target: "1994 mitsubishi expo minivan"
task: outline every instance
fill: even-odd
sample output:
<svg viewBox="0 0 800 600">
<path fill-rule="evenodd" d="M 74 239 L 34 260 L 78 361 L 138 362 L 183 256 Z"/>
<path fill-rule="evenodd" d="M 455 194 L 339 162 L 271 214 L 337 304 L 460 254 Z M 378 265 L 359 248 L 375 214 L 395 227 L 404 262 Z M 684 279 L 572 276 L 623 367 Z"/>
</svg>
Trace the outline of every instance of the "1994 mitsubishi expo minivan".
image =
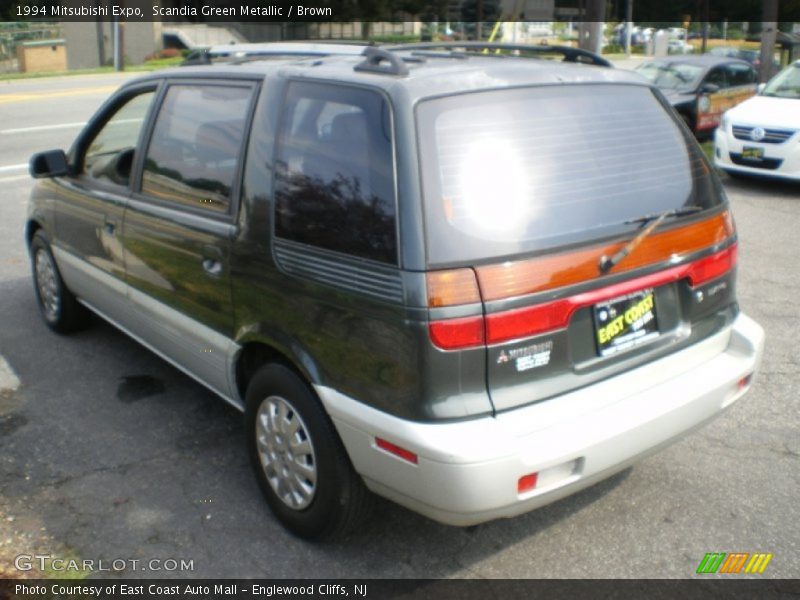
<svg viewBox="0 0 800 600">
<path fill-rule="evenodd" d="M 328 537 L 353 527 L 376 493 L 443 523 L 464 526 L 521 514 L 606 478 L 717 416 L 747 392 L 763 352 L 763 330 L 739 310 L 735 292 L 737 236 L 726 194 L 696 142 L 659 92 L 634 74 L 605 67 L 585 53 L 566 48 L 560 61 L 478 52 L 465 43 L 407 48 L 367 47 L 362 56 L 258 56 L 227 64 L 184 67 L 138 78 L 113 93 L 68 151 L 43 152 L 31 158 L 31 174 L 40 179 L 32 194 L 26 231 L 40 311 L 50 328 L 65 333 L 83 325 L 89 308 L 244 412 L 247 448 L 267 502 L 284 527 L 304 538 Z"/>
</svg>

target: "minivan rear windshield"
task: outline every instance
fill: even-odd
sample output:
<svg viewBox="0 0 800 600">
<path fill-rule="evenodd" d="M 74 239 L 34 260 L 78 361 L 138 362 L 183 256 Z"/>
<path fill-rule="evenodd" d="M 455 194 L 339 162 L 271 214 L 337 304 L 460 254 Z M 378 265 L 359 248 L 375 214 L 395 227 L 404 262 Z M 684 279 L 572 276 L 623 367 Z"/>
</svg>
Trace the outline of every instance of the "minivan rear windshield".
<svg viewBox="0 0 800 600">
<path fill-rule="evenodd" d="M 632 228 L 627 220 L 685 206 L 714 207 L 725 199 L 696 143 L 647 86 L 610 84 L 578 85 L 574 84 L 487 91 L 427 100 L 418 105 L 417 122 L 422 172 L 428 265 L 473 262 L 531 253 L 622 234 Z"/>
</svg>

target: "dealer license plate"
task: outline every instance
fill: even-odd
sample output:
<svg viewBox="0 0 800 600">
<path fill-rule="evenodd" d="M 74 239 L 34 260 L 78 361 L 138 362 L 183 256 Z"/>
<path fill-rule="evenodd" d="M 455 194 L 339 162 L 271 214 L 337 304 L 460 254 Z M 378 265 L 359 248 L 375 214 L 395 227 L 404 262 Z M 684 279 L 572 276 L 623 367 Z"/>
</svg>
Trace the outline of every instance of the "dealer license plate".
<svg viewBox="0 0 800 600">
<path fill-rule="evenodd" d="M 654 289 L 646 289 L 620 297 L 595 305 L 594 312 L 595 334 L 599 356 L 609 356 L 633 348 L 653 339 L 659 335 L 656 313 Z"/>
<path fill-rule="evenodd" d="M 764 148 L 761 147 L 745 146 L 744 145 L 742 153 L 742 158 L 750 160 L 762 160 L 764 157 Z"/>
</svg>

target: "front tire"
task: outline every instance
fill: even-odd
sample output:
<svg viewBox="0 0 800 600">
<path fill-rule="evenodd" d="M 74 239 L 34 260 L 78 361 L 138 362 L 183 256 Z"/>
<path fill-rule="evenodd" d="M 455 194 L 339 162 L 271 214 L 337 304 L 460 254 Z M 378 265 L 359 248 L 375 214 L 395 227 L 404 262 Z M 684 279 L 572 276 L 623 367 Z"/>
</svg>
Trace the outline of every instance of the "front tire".
<svg viewBox="0 0 800 600">
<path fill-rule="evenodd" d="M 52 253 L 49 242 L 44 232 L 40 230 L 35 233 L 32 239 L 30 250 L 32 265 L 33 280 L 38 306 L 45 323 L 53 330 L 59 333 L 68 333 L 85 327 L 89 315 L 66 286 L 62 278 Z"/>
<path fill-rule="evenodd" d="M 309 387 L 292 371 L 283 365 L 271 364 L 263 367 L 254 375 L 248 387 L 245 417 L 247 449 L 261 489 L 271 510 L 284 527 L 299 537 L 312 540 L 340 536 L 353 529 L 368 511 L 373 498 L 353 468 L 332 423 Z"/>
</svg>

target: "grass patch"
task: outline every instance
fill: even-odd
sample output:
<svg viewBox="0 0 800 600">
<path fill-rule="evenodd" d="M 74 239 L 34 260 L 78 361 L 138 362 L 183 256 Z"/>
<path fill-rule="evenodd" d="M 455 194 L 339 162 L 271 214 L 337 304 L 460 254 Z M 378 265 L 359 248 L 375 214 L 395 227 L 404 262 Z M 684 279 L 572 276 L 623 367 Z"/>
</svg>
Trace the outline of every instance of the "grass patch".
<svg viewBox="0 0 800 600">
<path fill-rule="evenodd" d="M 114 71 L 113 67 L 100 67 L 92 69 L 82 69 L 66 71 L 53 71 L 29 73 L 4 73 L 0 74 L 0 81 L 27 79 L 34 79 L 59 76 L 65 76 L 113 73 Z"/>
<path fill-rule="evenodd" d="M 707 140 L 700 144 L 703 151 L 709 161 L 713 164 L 714 158 L 714 145 L 713 140 Z"/>
</svg>

